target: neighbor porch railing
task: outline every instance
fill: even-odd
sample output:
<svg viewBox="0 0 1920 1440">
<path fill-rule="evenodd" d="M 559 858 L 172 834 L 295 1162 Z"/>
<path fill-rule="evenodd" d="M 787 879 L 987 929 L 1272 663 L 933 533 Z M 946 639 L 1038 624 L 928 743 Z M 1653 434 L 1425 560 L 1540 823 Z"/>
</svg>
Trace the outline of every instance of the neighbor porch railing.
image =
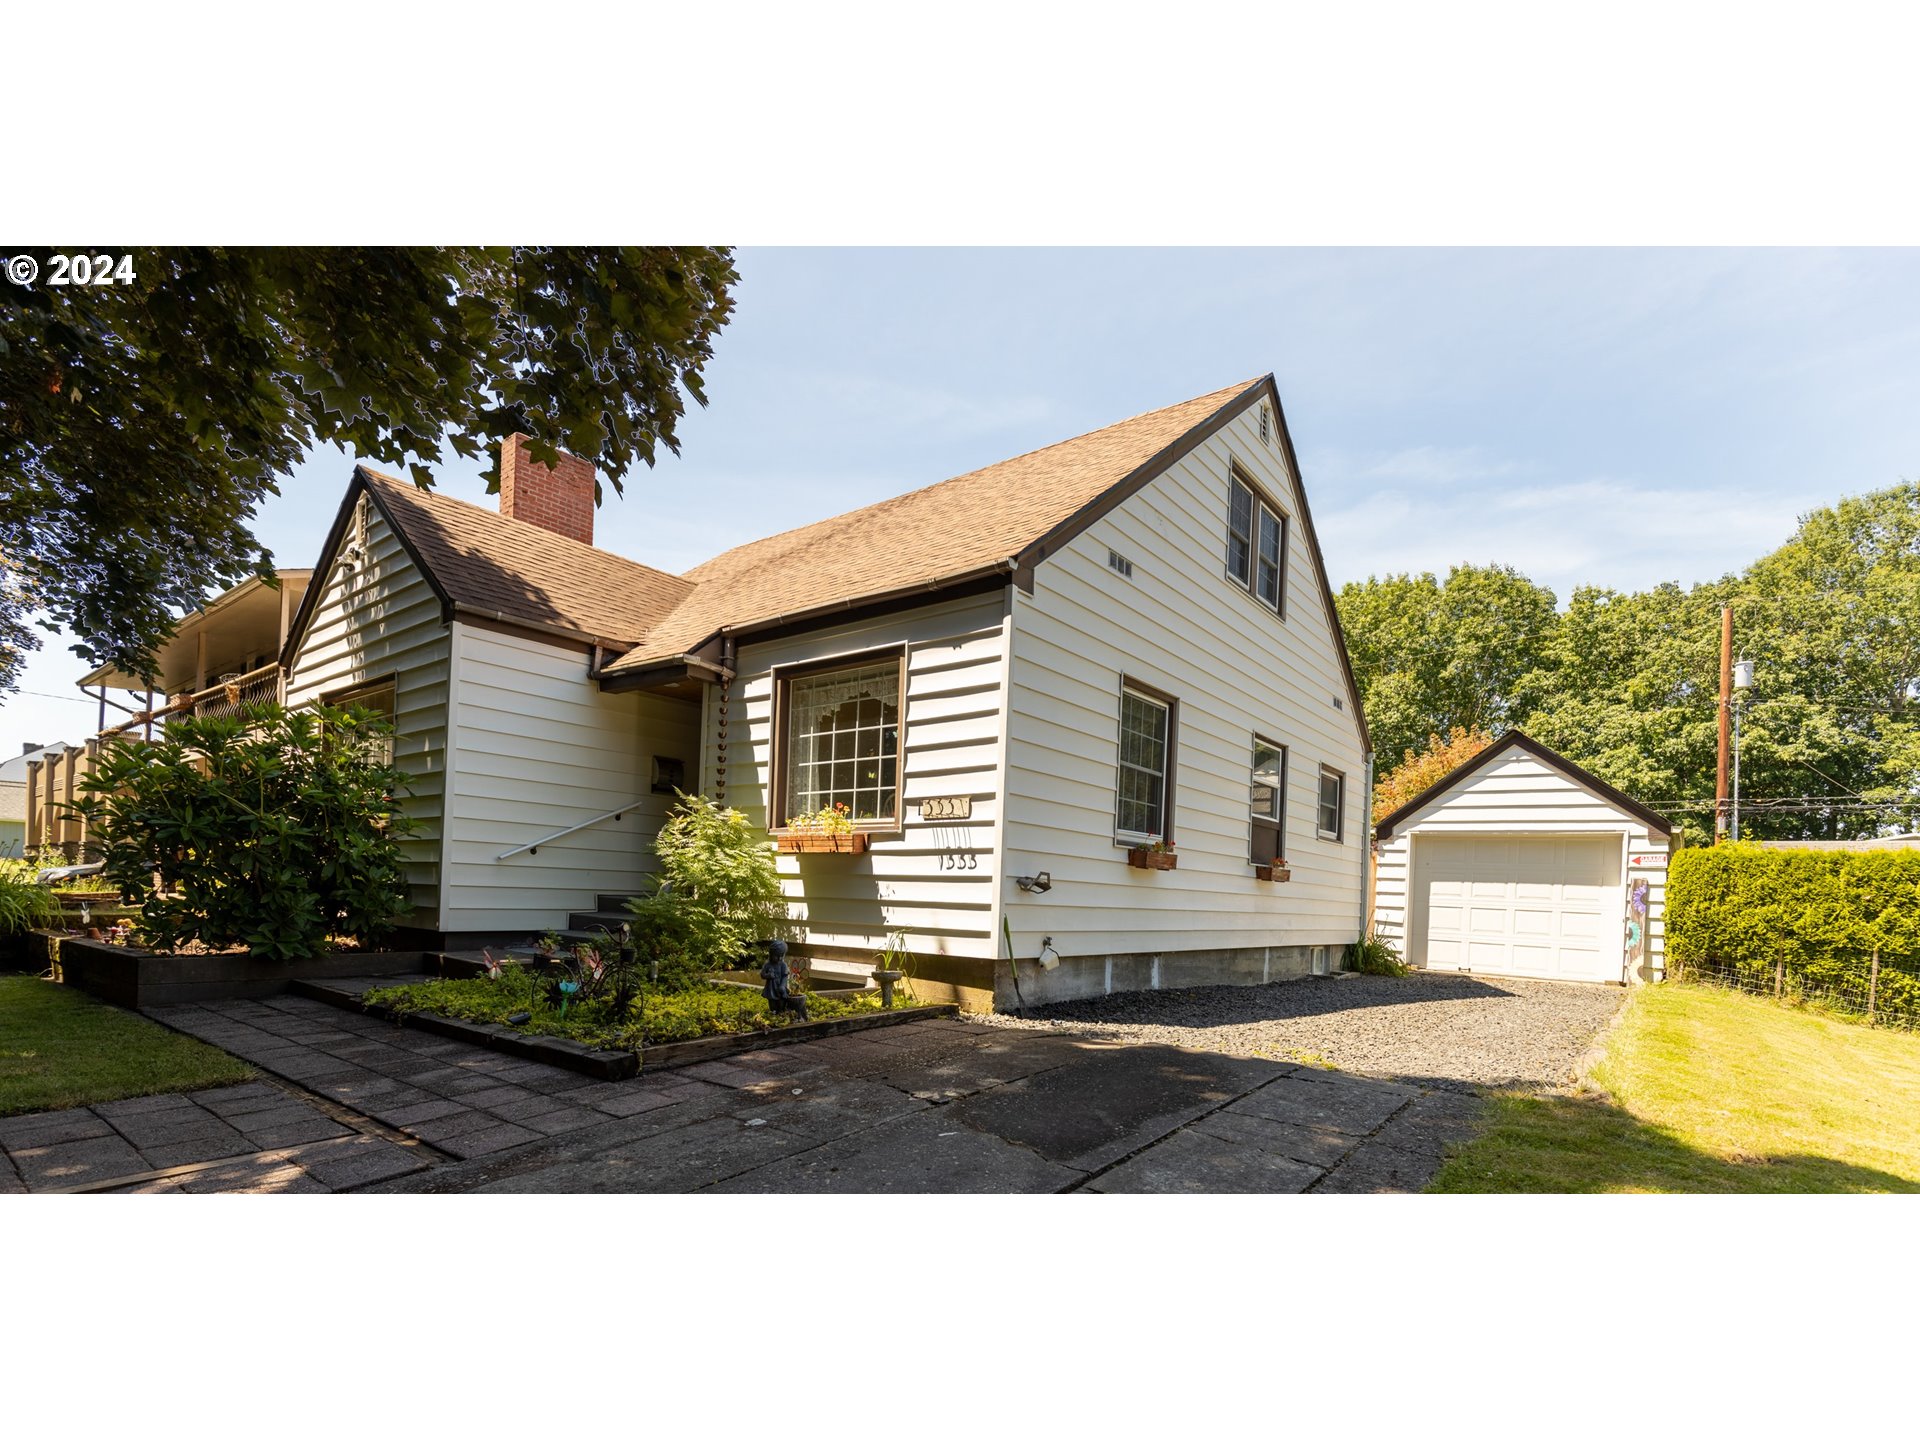
<svg viewBox="0 0 1920 1440">
<path fill-rule="evenodd" d="M 166 704 L 134 712 L 118 724 L 105 728 L 82 745 L 28 764 L 26 848 L 30 852 L 55 847 L 76 861 L 88 854 L 87 822 L 71 808 L 84 792 L 84 779 L 96 767 L 102 750 L 107 744 L 143 741 L 164 732 L 166 725 L 183 718 L 223 718 L 238 714 L 248 705 L 280 699 L 280 672 L 277 662 L 224 678 L 199 691 L 178 695 Z"/>
</svg>

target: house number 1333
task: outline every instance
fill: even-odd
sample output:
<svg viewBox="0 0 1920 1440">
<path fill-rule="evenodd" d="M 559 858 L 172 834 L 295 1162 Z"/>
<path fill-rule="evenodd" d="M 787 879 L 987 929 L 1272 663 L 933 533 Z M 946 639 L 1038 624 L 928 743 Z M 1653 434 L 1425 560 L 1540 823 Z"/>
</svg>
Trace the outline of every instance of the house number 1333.
<svg viewBox="0 0 1920 1440">
<path fill-rule="evenodd" d="M 978 854 L 970 852 L 942 851 L 939 858 L 940 862 L 939 868 L 944 871 L 961 870 L 978 870 Z"/>
</svg>

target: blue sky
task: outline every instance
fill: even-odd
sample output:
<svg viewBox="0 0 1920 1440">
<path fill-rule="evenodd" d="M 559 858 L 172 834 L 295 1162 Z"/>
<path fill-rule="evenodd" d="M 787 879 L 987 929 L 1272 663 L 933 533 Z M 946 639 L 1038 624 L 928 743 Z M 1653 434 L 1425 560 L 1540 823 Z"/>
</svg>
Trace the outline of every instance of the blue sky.
<svg viewBox="0 0 1920 1440">
<path fill-rule="evenodd" d="M 1920 250 L 949 250 L 743 250 L 737 312 L 707 373 L 710 404 L 682 426 L 682 455 L 635 475 L 598 516 L 598 543 L 667 570 L 681 570 L 733 544 L 864 504 L 1264 372 L 1276 372 L 1333 582 L 1467 561 L 1513 563 L 1562 597 L 1582 582 L 1627 587 L 1711 578 L 1779 544 L 1805 510 L 1920 474 Z M 311 565 L 352 464 L 330 450 L 312 456 L 254 525 L 283 566 Z M 83 667 L 53 638 L 0 714 L 0 756 L 29 740 L 78 739 L 91 729 L 94 707 L 63 700 Z M 442 469 L 445 491 L 490 505 L 471 466 Z"/>
</svg>

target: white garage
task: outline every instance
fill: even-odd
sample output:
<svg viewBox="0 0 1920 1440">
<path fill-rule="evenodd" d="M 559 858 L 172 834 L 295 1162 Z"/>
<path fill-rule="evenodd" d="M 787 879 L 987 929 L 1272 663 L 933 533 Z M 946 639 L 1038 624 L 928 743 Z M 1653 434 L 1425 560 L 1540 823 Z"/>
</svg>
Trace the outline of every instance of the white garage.
<svg viewBox="0 0 1920 1440">
<path fill-rule="evenodd" d="M 1663 818 L 1517 730 L 1511 732 L 1378 824 L 1376 835 L 1375 929 L 1416 966 L 1435 970 L 1560 980 L 1621 983 L 1655 978 L 1662 972 L 1661 915 L 1671 829 Z"/>
</svg>

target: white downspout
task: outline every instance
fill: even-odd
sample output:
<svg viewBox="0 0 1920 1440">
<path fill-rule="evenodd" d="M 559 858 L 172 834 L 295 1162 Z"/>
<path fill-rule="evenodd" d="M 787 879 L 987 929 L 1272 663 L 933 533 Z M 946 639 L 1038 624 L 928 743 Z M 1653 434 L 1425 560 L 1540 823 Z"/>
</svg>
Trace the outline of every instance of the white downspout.
<svg viewBox="0 0 1920 1440">
<path fill-rule="evenodd" d="M 1372 820 L 1372 790 L 1374 771 L 1374 754 L 1369 750 L 1364 759 L 1363 815 L 1365 824 L 1362 836 L 1358 925 L 1358 941 L 1365 941 L 1367 933 L 1367 912 L 1375 830 Z"/>
</svg>

